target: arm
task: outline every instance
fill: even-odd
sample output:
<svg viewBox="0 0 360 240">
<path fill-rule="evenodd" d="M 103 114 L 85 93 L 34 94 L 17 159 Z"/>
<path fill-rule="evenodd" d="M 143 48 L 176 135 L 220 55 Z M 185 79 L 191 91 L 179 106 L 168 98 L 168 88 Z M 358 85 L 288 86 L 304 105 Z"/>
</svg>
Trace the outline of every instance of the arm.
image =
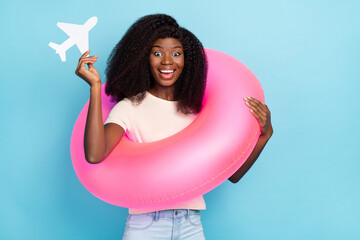
<svg viewBox="0 0 360 240">
<path fill-rule="evenodd" d="M 262 151 L 268 141 L 271 137 L 273 133 L 271 122 L 271 115 L 269 110 L 267 106 L 259 101 L 253 98 L 245 98 L 246 102 L 250 109 L 250 111 L 258 121 L 260 124 L 261 130 L 261 134 L 253 150 L 248 158 L 245 162 L 228 180 L 233 183 L 237 183 L 246 173 L 251 167 L 254 163 Z"/>
<path fill-rule="evenodd" d="M 86 51 L 79 60 L 79 63 L 75 72 L 78 76 L 85 80 L 90 86 L 90 99 L 88 112 L 85 129 L 84 140 L 85 159 L 90 163 L 99 163 L 108 155 L 120 140 L 124 134 L 123 128 L 116 124 L 112 123 L 103 126 L 101 98 L 101 81 L 100 76 L 93 65 L 97 61 L 97 56 L 87 57 L 90 51 Z M 88 69 L 84 68 L 87 63 Z"/>
</svg>

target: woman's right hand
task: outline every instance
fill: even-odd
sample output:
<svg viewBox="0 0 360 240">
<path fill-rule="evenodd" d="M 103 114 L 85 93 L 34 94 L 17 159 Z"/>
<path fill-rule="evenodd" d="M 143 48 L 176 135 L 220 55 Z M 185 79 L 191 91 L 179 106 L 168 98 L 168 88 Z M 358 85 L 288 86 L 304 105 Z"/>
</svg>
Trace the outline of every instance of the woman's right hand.
<svg viewBox="0 0 360 240">
<path fill-rule="evenodd" d="M 93 65 L 97 60 L 98 56 L 88 56 L 90 49 L 83 54 L 79 60 L 78 66 L 77 67 L 75 71 L 75 74 L 86 81 L 90 86 L 93 86 L 97 84 L 101 84 L 101 80 L 100 76 L 98 72 Z M 88 65 L 88 69 L 87 70 L 85 66 L 86 64 Z"/>
</svg>

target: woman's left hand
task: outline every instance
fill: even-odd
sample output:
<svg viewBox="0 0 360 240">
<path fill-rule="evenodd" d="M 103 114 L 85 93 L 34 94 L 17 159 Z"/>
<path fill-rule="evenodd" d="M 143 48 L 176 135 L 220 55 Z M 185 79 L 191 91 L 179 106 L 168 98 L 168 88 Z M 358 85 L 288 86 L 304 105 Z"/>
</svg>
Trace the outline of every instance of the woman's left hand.
<svg viewBox="0 0 360 240">
<path fill-rule="evenodd" d="M 267 106 L 258 100 L 254 98 L 250 97 L 246 97 L 244 98 L 246 102 L 246 103 L 250 109 L 250 111 L 252 114 L 258 121 L 260 125 L 261 129 L 261 136 L 266 136 L 264 137 L 270 138 L 273 132 L 273 130 L 271 122 L 271 115 L 270 111 Z"/>
</svg>

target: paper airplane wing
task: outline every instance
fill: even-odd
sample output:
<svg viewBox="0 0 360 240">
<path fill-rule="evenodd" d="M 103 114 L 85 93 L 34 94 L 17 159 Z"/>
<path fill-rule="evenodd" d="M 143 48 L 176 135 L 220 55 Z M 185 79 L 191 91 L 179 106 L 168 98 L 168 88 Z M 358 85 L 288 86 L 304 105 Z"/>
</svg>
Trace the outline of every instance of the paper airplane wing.
<svg viewBox="0 0 360 240">
<path fill-rule="evenodd" d="M 66 23 L 60 23 L 60 22 L 56 25 L 61 29 L 71 38 L 72 38 L 79 49 L 81 53 L 83 53 L 87 51 L 89 46 L 88 37 L 88 30 L 83 26 L 85 25 L 81 25 Z"/>
<path fill-rule="evenodd" d="M 76 32 L 83 30 L 83 25 L 82 25 L 67 23 L 58 22 L 57 25 L 60 29 L 64 31 L 69 37 L 72 37 L 75 33 L 76 35 Z"/>
</svg>

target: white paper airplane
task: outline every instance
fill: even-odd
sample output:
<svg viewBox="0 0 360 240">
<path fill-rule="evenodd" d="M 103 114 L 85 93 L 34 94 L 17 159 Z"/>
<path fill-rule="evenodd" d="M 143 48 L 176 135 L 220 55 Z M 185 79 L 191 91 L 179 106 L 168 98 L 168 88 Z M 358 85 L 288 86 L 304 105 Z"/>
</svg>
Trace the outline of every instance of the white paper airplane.
<svg viewBox="0 0 360 240">
<path fill-rule="evenodd" d="M 78 48 L 82 54 L 88 50 L 89 49 L 88 32 L 96 25 L 97 21 L 97 17 L 95 16 L 89 19 L 82 25 L 67 23 L 63 23 L 59 22 L 58 21 L 57 26 L 65 32 L 69 37 L 68 39 L 61 44 L 56 44 L 52 42 L 48 43 L 50 47 L 56 50 L 56 52 L 60 57 L 62 62 L 66 62 L 66 51 L 74 45 L 76 44 Z"/>
</svg>

